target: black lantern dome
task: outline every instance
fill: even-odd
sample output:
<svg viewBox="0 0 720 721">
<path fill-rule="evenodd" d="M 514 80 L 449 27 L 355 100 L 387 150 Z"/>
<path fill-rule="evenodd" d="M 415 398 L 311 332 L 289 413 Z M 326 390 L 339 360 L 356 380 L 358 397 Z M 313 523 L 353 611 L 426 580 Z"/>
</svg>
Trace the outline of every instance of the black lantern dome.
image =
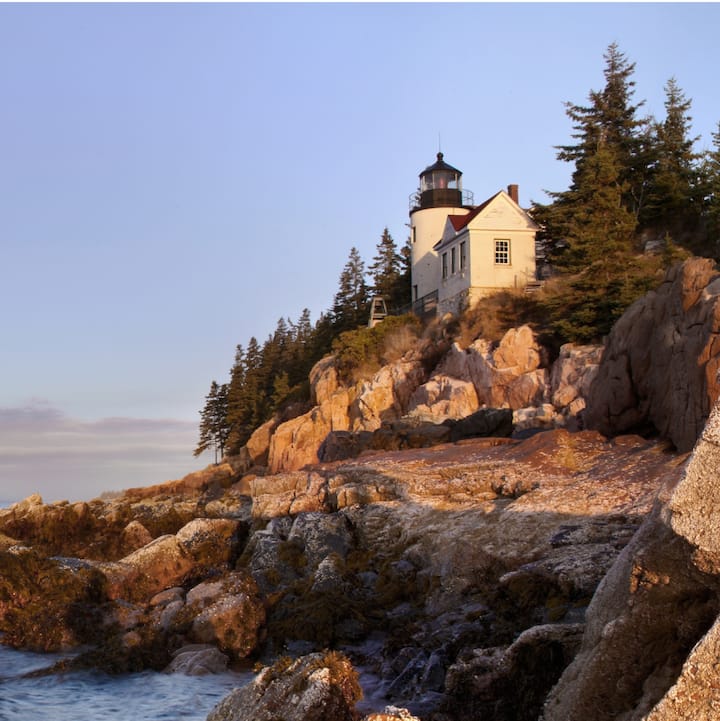
<svg viewBox="0 0 720 721">
<path fill-rule="evenodd" d="M 461 207 L 463 198 L 462 189 L 462 172 L 448 164 L 444 161 L 442 152 L 438 152 L 436 162 L 428 167 L 420 173 L 419 203 L 420 209 L 438 207 Z"/>
</svg>

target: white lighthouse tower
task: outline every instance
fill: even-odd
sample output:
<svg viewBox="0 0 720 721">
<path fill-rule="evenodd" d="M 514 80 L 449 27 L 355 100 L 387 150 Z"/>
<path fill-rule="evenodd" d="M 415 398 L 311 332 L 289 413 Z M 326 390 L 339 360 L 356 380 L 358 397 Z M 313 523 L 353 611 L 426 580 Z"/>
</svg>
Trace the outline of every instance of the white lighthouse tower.
<svg viewBox="0 0 720 721">
<path fill-rule="evenodd" d="M 428 167 L 419 174 L 420 183 L 418 191 L 410 196 L 411 258 L 412 290 L 413 310 L 420 315 L 434 311 L 437 304 L 438 290 L 440 283 L 440 268 L 437 254 L 432 248 L 441 239 L 448 215 L 465 215 L 473 209 L 472 192 L 462 190 L 462 172 L 443 161 L 443 152 L 438 152 L 436 162 Z"/>
</svg>

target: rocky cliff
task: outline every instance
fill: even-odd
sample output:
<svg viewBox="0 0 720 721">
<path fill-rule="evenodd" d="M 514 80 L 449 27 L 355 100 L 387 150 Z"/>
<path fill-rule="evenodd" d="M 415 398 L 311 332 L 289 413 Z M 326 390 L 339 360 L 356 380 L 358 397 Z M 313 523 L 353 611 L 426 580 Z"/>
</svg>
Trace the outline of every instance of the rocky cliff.
<svg viewBox="0 0 720 721">
<path fill-rule="evenodd" d="M 540 346 L 535 335 L 527 325 L 508 331 L 497 345 L 479 338 L 465 348 L 454 342 L 432 371 L 427 371 L 425 360 L 417 350 L 409 352 L 400 360 L 382 368 L 369 379 L 350 385 L 341 384 L 333 357 L 326 357 L 313 368 L 310 378 L 314 406 L 304 414 L 281 423 L 278 418 L 269 421 L 255 432 L 235 465 L 246 471 L 254 465 L 267 466 L 270 473 L 298 470 L 309 464 L 338 459 L 338 446 L 342 445 L 347 453 L 357 454 L 366 449 L 384 450 L 403 447 L 396 435 L 384 433 L 402 421 L 405 428 L 415 428 L 413 445 L 429 445 L 451 439 L 454 421 L 471 416 L 483 408 L 512 410 L 515 430 L 558 427 L 581 428 L 585 400 L 602 355 L 601 346 L 563 346 L 557 359 L 550 364 L 547 350 Z M 497 425 L 492 425 L 483 435 L 497 432 Z"/>
<path fill-rule="evenodd" d="M 487 438 L 371 455 L 263 477 L 238 477 L 228 465 L 192 477 L 183 483 L 131 491 L 118 498 L 84 504 L 43 504 L 37 496 L 0 513 L 0 529 L 6 536 L 0 552 L 0 627 L 8 644 L 49 650 L 92 643 L 94 649 L 77 660 L 117 671 L 153 667 L 195 673 L 221 668 L 244 659 L 262 659 L 269 665 L 284 654 L 295 658 L 330 648 L 344 652 L 376 690 L 362 711 L 380 713 L 385 703 L 408 708 L 421 719 L 465 720 L 492 713 L 495 719 L 536 718 L 547 693 L 579 648 L 586 607 L 599 582 L 650 510 L 659 484 L 679 477 L 683 459 L 655 442 L 627 436 L 610 442 L 594 431 L 571 433 L 560 428 L 522 440 Z M 342 702 L 327 685 L 334 676 L 308 661 L 313 680 L 289 682 L 291 688 L 327 689 L 333 704 Z M 281 694 L 285 681 L 269 684 L 267 676 L 237 702 L 265 704 L 264 693 Z M 55 533 L 61 523 L 70 531 Z"/>
<path fill-rule="evenodd" d="M 695 260 L 672 272 L 663 287 L 633 307 L 603 348 L 565 346 L 552 364 L 529 328 L 516 328 L 495 345 L 478 339 L 466 347 L 454 344 L 432 370 L 413 352 L 364 382 L 343 386 L 331 357 L 312 369 L 313 409 L 288 421 L 276 418 L 254 434 L 241 457 L 173 482 L 84 503 L 47 505 L 37 496 L 0 512 L 0 633 L 5 644 L 41 650 L 88 648 L 74 662 L 120 672 L 152 667 L 180 673 L 210 673 L 238 663 L 259 663 L 256 680 L 227 698 L 211 715 L 211 721 L 251 718 L 458 721 L 576 721 L 666 721 L 720 718 L 716 676 L 720 603 L 720 540 L 715 521 L 720 461 L 720 408 L 714 411 L 691 456 L 683 453 L 701 426 L 714 393 L 715 280 L 709 264 Z M 619 434 L 629 428 L 655 431 L 654 438 Z M 582 428 L 590 419 L 606 433 Z"/>
<path fill-rule="evenodd" d="M 588 394 L 586 421 L 589 426 L 609 435 L 637 430 L 653 429 L 673 442 L 680 451 L 690 451 L 697 439 L 720 392 L 718 373 L 720 366 L 720 277 L 711 260 L 695 258 L 672 269 L 661 286 L 632 305 L 615 325 L 608 339 L 600 368 Z"/>
<path fill-rule="evenodd" d="M 568 719 L 643 721 L 709 721 L 720 718 L 720 691 L 717 680 L 720 621 L 720 536 L 716 519 L 720 498 L 717 480 L 720 463 L 720 406 L 716 406 L 678 482 L 671 479 L 663 485 L 651 514 L 607 574 L 588 609 L 586 629 L 579 652 L 547 700 L 544 721 L 564 721 Z"/>
</svg>

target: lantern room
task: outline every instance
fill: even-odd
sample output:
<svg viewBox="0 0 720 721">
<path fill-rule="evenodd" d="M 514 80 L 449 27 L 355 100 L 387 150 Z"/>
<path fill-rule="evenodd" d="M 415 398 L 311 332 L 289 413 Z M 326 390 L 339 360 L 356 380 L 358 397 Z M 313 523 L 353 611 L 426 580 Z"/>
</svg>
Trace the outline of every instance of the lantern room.
<svg viewBox="0 0 720 721">
<path fill-rule="evenodd" d="M 438 152 L 437 161 L 420 173 L 419 203 L 418 209 L 441 207 L 459 207 L 463 206 L 462 179 L 462 172 L 451 166 L 444 161 L 442 152 Z"/>
</svg>

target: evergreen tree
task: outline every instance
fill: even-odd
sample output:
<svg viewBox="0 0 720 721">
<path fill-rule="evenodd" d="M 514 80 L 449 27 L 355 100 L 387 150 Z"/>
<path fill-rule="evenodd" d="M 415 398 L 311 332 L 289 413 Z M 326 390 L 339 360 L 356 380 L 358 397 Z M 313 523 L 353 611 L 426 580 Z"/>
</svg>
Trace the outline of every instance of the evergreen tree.
<svg viewBox="0 0 720 721">
<path fill-rule="evenodd" d="M 669 233 L 674 235 L 696 229 L 702 210 L 697 163 L 699 156 L 692 150 L 698 137 L 690 138 L 691 118 L 689 114 L 691 101 L 687 99 L 674 78 L 670 78 L 665 87 L 666 98 L 665 103 L 666 117 L 663 123 L 657 123 L 655 127 L 655 163 L 653 167 L 647 202 L 643 215 L 643 225 L 651 227 L 663 235 Z"/>
<path fill-rule="evenodd" d="M 200 438 L 193 455 L 198 456 L 210 448 L 214 450 L 216 465 L 218 461 L 218 456 L 223 457 L 229 432 L 227 420 L 228 400 L 228 384 L 220 385 L 213 380 L 203 409 L 201 413 L 201 421 L 199 430 Z"/>
<path fill-rule="evenodd" d="M 349 258 L 340 276 L 338 291 L 335 295 L 332 312 L 332 327 L 335 334 L 366 324 L 369 312 L 368 289 L 365 279 L 365 266 L 357 249 L 353 247 L 350 252 Z"/>
<path fill-rule="evenodd" d="M 273 378 L 273 389 L 272 400 L 273 406 L 276 410 L 281 407 L 283 403 L 287 400 L 292 390 L 289 381 L 289 376 L 286 371 L 282 371 Z"/>
<path fill-rule="evenodd" d="M 263 409 L 265 397 L 265 391 L 263 359 L 263 352 L 257 339 L 253 336 L 248 343 L 244 361 L 245 365 L 245 396 L 248 415 L 247 421 L 249 434 L 265 420 Z"/>
<path fill-rule="evenodd" d="M 578 176 L 581 180 L 573 213 L 567 218 L 566 229 L 567 246 L 562 254 L 557 255 L 557 264 L 571 272 L 581 271 L 593 263 L 609 261 L 610 256 L 624 253 L 631 249 L 636 222 L 634 216 L 623 206 L 622 199 L 624 188 L 620 180 L 619 165 L 612 150 L 604 144 L 600 144 L 595 153 L 587 157 L 582 166 L 582 172 Z"/>
<path fill-rule="evenodd" d="M 230 455 L 236 454 L 244 441 L 250 412 L 247 406 L 245 380 L 245 353 L 242 345 L 238 344 L 236 348 L 236 352 L 233 366 L 231 370 L 228 391 L 227 425 L 229 429 L 228 438 L 228 451 Z"/>
<path fill-rule="evenodd" d="M 391 294 L 390 301 L 390 306 L 393 311 L 402 312 L 404 308 L 408 310 L 412 301 L 411 286 L 411 270 L 412 266 L 411 253 L 411 241 L 409 236 L 399 253 L 400 259 L 400 268 L 398 277 Z"/>
<path fill-rule="evenodd" d="M 711 255 L 717 258 L 720 253 L 720 121 L 718 123 L 716 132 L 712 132 L 713 149 L 707 152 L 703 169 L 704 197 L 705 212 L 707 220 L 708 247 Z"/>
<path fill-rule="evenodd" d="M 292 335 L 289 346 L 287 367 L 288 379 L 291 389 L 295 389 L 305 384 L 310 370 L 316 359 L 313 353 L 313 340 L 314 332 L 309 309 L 305 308 L 297 322 L 292 328 Z"/>
<path fill-rule="evenodd" d="M 593 238 L 582 234 L 583 228 L 589 230 L 591 225 L 583 219 L 599 213 L 606 215 L 605 227 L 614 227 L 608 214 L 611 207 L 618 213 L 618 230 L 606 242 L 614 248 L 621 238 L 629 244 L 631 239 L 625 232 L 628 225 L 626 213 L 637 217 L 643 204 L 648 174 L 646 120 L 637 118 L 637 112 L 643 103 L 633 104 L 634 84 L 632 77 L 635 67 L 613 43 L 605 54 L 605 86 L 603 90 L 589 92 L 590 105 L 584 106 L 566 103 L 566 113 L 573 122 L 575 144 L 558 147 L 558 159 L 575 164 L 569 190 L 549 193 L 553 201 L 550 205 L 537 204 L 533 215 L 544 228 L 540 239 L 545 243 L 552 261 L 557 262 L 559 256 L 564 256 L 569 269 L 577 269 L 597 255 L 602 255 L 607 248 L 592 249 Z M 614 197 L 610 205 L 608 196 L 597 200 L 604 210 L 585 208 L 586 204 L 606 184 L 603 194 Z"/>
<path fill-rule="evenodd" d="M 624 186 L 621 182 L 619 165 L 613 150 L 601 142 L 595 152 L 586 156 L 575 174 L 575 187 L 565 194 L 558 194 L 558 201 L 545 209 L 545 221 L 561 241 L 552 245 L 552 258 L 555 266 L 567 272 L 580 272 L 595 262 L 608 260 L 610 255 L 629 252 L 632 246 L 636 220 L 623 204 Z"/>
<path fill-rule="evenodd" d="M 402 257 L 398 254 L 396 244 L 387 227 L 383 231 L 381 238 L 376 247 L 377 253 L 373 258 L 373 262 L 368 268 L 372 282 L 371 290 L 373 295 L 382 296 L 389 303 L 394 294 L 401 274 Z"/>
<path fill-rule="evenodd" d="M 264 420 L 262 407 L 264 390 L 261 383 L 261 350 L 256 338 L 252 337 L 245 352 L 241 345 L 237 345 L 235 360 L 232 370 L 228 391 L 228 401 L 227 422 L 229 431 L 227 444 L 229 454 L 233 455 L 237 453 L 253 432 Z"/>
</svg>

